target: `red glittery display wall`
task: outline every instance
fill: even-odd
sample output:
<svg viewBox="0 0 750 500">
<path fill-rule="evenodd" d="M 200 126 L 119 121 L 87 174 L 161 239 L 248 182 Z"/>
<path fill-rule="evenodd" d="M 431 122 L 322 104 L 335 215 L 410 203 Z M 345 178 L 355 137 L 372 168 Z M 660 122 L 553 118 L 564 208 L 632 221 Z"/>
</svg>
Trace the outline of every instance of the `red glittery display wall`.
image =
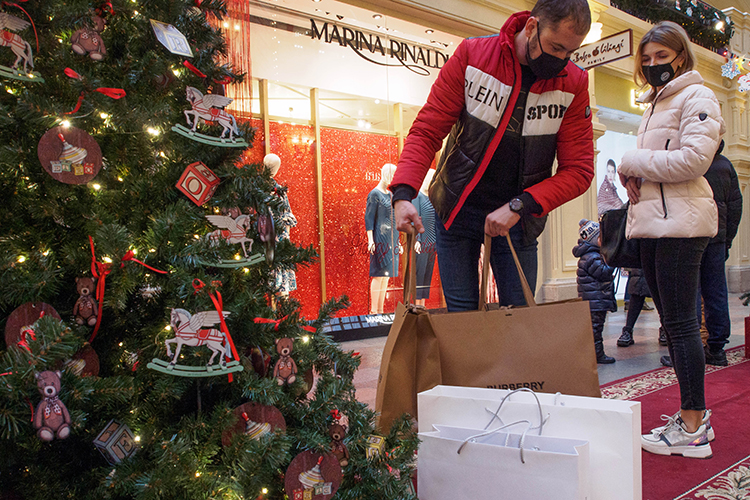
<svg viewBox="0 0 750 500">
<path fill-rule="evenodd" d="M 383 163 L 397 163 L 398 154 L 397 138 L 386 135 L 326 128 L 321 128 L 321 140 L 323 180 L 323 201 L 326 255 L 325 261 L 327 297 L 347 295 L 353 305 L 339 315 L 351 315 L 368 314 L 370 305 L 369 257 L 364 220 L 367 195 L 378 184 Z M 288 196 L 292 210 L 299 224 L 291 230 L 291 241 L 306 247 L 311 244 L 319 252 L 318 214 L 315 173 L 314 140 L 313 127 L 272 122 L 270 126 L 270 150 L 281 158 L 282 166 L 275 179 L 281 184 L 288 186 Z M 297 270 L 297 290 L 291 294 L 303 303 L 302 314 L 308 317 L 315 317 L 321 301 L 320 263 Z M 392 312 L 402 296 L 402 276 L 404 261 L 401 255 L 399 277 L 389 280 L 384 312 Z M 261 120 L 251 120 L 257 130 L 253 147 L 245 152 L 245 160 L 249 162 L 262 162 L 265 142 Z M 436 265 L 433 275 L 431 295 L 426 304 L 428 308 L 440 307 L 439 279 Z"/>
</svg>

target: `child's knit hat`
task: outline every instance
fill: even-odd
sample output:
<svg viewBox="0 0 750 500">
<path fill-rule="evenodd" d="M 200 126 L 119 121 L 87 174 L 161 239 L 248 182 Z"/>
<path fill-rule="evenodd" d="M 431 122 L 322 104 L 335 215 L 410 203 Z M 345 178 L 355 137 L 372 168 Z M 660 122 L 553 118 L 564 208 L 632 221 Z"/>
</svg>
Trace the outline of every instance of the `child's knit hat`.
<svg viewBox="0 0 750 500">
<path fill-rule="evenodd" d="M 596 244 L 600 233 L 599 223 L 590 220 L 584 219 L 579 220 L 579 235 L 581 239 L 587 242 L 592 244 Z"/>
</svg>

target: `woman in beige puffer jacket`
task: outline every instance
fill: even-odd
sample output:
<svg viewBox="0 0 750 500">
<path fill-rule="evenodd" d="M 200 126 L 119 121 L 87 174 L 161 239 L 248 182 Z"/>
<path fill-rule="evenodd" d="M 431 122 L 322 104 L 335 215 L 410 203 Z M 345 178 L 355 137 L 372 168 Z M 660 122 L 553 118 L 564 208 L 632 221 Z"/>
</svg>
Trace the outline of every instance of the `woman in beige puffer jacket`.
<svg viewBox="0 0 750 500">
<path fill-rule="evenodd" d="M 668 347 L 680 387 L 681 409 L 664 425 L 641 437 L 643 450 L 662 455 L 677 454 L 694 458 L 708 458 L 713 454 L 709 440 L 714 436 L 710 421 L 710 410 L 706 410 L 704 390 L 705 361 L 696 311 L 701 256 L 710 238 L 718 232 L 718 214 L 711 188 L 703 176 L 709 167 L 725 130 L 719 103 L 711 90 L 704 86 L 702 77 L 693 68 L 695 60 L 686 32 L 674 22 L 661 22 L 644 35 L 636 53 L 635 83 L 652 85 L 643 100 L 650 104 L 642 119 L 637 138 L 637 150 L 627 152 L 622 159 L 619 171 L 630 201 L 626 232 L 628 238 L 638 238 L 643 272 L 667 335 Z"/>
</svg>

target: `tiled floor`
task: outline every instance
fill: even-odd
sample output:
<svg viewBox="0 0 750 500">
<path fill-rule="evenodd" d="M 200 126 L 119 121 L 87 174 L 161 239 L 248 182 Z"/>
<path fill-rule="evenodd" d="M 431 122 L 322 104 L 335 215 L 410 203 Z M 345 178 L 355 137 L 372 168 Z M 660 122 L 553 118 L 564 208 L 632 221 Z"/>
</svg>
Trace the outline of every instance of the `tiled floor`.
<svg viewBox="0 0 750 500">
<path fill-rule="evenodd" d="M 616 347 L 616 342 L 624 325 L 627 314 L 621 306 L 617 313 L 609 313 L 604 331 L 605 349 L 607 354 L 616 358 L 616 363 L 609 365 L 599 365 L 599 373 L 600 383 L 603 384 L 660 367 L 659 358 L 667 352 L 667 348 L 659 346 L 657 341 L 659 321 L 657 311 L 642 311 L 634 329 L 635 344 L 626 348 Z M 382 337 L 341 343 L 342 349 L 361 353 L 362 363 L 354 378 L 357 395 L 357 399 L 368 404 L 374 409 L 377 381 L 382 353 L 386 338 Z M 730 294 L 729 300 L 732 323 L 732 333 L 728 348 L 744 344 L 744 317 L 750 315 L 750 307 L 743 306 L 739 298 L 739 294 Z"/>
</svg>

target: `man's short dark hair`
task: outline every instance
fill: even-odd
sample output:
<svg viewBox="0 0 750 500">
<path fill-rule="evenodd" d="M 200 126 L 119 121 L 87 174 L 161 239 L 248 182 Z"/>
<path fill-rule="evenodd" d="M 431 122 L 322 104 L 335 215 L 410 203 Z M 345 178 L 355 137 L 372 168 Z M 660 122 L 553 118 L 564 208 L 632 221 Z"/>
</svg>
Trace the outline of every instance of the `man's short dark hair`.
<svg viewBox="0 0 750 500">
<path fill-rule="evenodd" d="M 591 15 L 589 6 L 587 0 L 539 0 L 532 9 L 531 16 L 535 17 L 540 20 L 544 26 L 555 27 L 563 20 L 572 20 L 575 33 L 579 35 L 585 35 L 589 32 L 591 25 Z"/>
</svg>

